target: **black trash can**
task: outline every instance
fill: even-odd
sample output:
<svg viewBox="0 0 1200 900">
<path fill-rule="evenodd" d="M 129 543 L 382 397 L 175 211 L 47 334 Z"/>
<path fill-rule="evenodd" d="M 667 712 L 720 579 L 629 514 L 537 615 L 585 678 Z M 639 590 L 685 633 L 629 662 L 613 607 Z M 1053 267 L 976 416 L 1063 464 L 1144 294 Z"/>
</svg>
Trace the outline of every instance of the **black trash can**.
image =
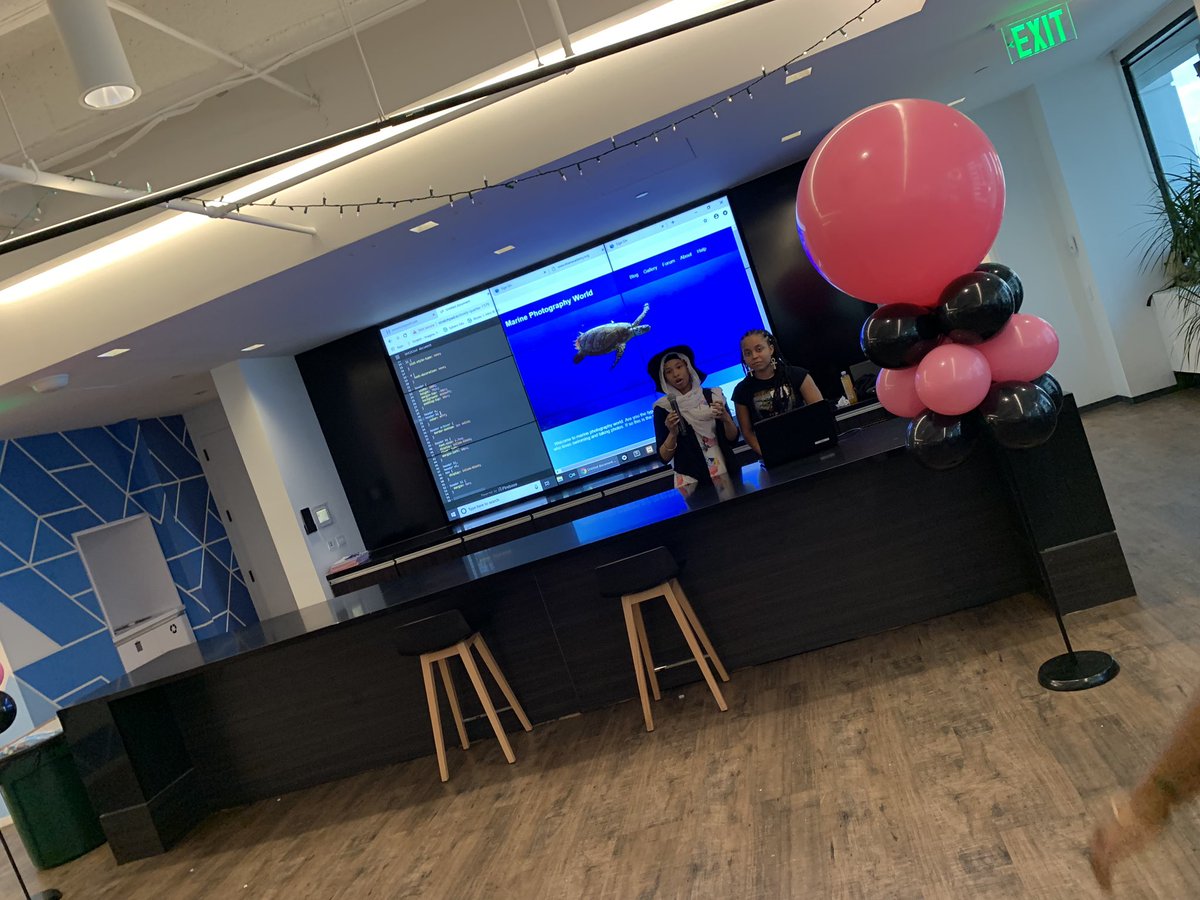
<svg viewBox="0 0 1200 900">
<path fill-rule="evenodd" d="M 39 870 L 49 869 L 75 859 L 106 841 L 62 732 L 32 734 L 0 750 L 0 790 L 31 860 Z"/>
</svg>

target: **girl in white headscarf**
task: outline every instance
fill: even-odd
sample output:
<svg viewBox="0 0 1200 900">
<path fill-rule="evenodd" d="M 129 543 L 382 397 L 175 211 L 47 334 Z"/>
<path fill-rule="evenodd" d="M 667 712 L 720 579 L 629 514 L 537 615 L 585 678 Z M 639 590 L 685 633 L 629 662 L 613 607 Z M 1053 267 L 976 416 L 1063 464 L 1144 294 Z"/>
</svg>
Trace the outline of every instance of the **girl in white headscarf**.
<svg viewBox="0 0 1200 900">
<path fill-rule="evenodd" d="M 738 434 L 737 427 L 730 415 L 721 388 L 707 389 L 701 386 L 703 376 L 694 366 L 694 355 L 689 347 L 669 348 L 651 361 L 651 373 L 664 396 L 656 401 L 653 408 L 658 452 L 661 459 L 672 464 L 675 470 L 675 487 L 686 499 L 699 491 L 706 493 L 713 488 L 721 500 L 734 494 L 738 470 L 731 451 Z"/>
</svg>

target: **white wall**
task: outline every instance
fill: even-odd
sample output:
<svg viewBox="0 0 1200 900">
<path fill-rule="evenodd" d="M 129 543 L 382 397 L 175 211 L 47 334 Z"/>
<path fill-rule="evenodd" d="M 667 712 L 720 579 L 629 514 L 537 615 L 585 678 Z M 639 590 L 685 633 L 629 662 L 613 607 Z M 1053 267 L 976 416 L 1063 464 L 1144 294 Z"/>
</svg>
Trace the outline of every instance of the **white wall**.
<svg viewBox="0 0 1200 900">
<path fill-rule="evenodd" d="M 1112 378 L 1110 363 L 1096 350 L 1104 346 L 1099 323 L 1084 288 L 1071 247 L 1072 235 L 1062 215 L 1040 145 L 1034 138 L 1037 113 L 1030 107 L 1037 104 L 1031 92 L 1023 92 L 973 113 L 972 117 L 988 134 L 1000 155 L 1006 179 L 1006 210 L 1003 225 L 990 257 L 1013 267 L 1021 277 L 1026 292 L 1022 312 L 1043 317 L 1054 325 L 1062 341 L 1059 359 L 1052 370 L 1067 391 L 1074 393 L 1080 405 L 1096 402 L 1122 392 Z"/>
<path fill-rule="evenodd" d="M 1158 273 L 1142 271 L 1139 243 L 1147 227 L 1146 206 L 1156 188 L 1150 158 L 1116 58 L 1109 55 L 1070 70 L 1034 88 L 1044 116 L 1045 130 L 1078 228 L 1081 273 L 1089 296 L 1100 303 L 1108 320 L 1130 397 L 1176 384 L 1154 311 L 1145 304 L 1148 296 L 1162 284 Z"/>
<path fill-rule="evenodd" d="M 216 369 L 212 374 L 233 433 L 296 600 L 303 607 L 333 596 L 324 575 L 330 564 L 345 555 L 365 548 L 294 359 L 290 357 L 244 359 Z M 299 509 L 327 504 L 334 518 L 333 524 L 307 536 L 303 531 Z"/>
<path fill-rule="evenodd" d="M 260 619 L 265 619 L 296 610 L 289 582 L 224 410 L 219 402 L 214 401 L 184 413 L 184 419 L 196 448 L 211 491 L 222 515 L 223 523 L 245 577 L 246 585 Z"/>
<path fill-rule="evenodd" d="M 1154 311 L 1146 305 L 1147 296 L 1162 284 L 1157 273 L 1143 271 L 1140 243 L 1147 228 L 1147 205 L 1156 187 L 1150 158 L 1116 54 L 1107 54 L 1055 76 L 1022 93 L 971 113 L 993 140 L 1004 164 L 1008 194 L 1005 222 L 991 255 L 1015 267 L 1026 285 L 1025 311 L 1043 316 L 1057 328 L 1063 345 L 1054 371 L 1082 405 L 1115 396 L 1136 397 L 1176 384 Z"/>
</svg>

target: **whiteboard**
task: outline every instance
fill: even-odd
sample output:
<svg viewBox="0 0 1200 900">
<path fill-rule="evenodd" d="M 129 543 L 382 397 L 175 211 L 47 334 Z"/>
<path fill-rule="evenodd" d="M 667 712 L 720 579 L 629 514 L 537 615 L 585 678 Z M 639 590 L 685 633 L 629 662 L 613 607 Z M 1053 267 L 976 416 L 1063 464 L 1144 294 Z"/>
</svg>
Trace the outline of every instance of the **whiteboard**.
<svg viewBox="0 0 1200 900">
<path fill-rule="evenodd" d="M 73 536 L 110 629 L 116 639 L 131 626 L 180 607 L 181 601 L 149 515 L 141 514 L 78 532 Z"/>
</svg>

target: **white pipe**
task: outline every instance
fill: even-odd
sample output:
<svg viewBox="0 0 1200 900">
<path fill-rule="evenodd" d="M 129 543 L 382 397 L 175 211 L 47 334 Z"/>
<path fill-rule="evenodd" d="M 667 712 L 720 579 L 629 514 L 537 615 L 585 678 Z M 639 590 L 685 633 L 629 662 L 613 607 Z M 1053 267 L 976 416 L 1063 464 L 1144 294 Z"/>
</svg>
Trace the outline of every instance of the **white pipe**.
<svg viewBox="0 0 1200 900">
<path fill-rule="evenodd" d="M 317 233 L 314 227 L 272 220 L 237 212 L 231 212 L 214 209 L 209 212 L 209 218 L 235 221 L 262 226 L 313 236 Z M 187 201 L 169 201 L 167 207 L 173 209 L 178 209 L 177 204 L 187 204 Z M 195 212 L 189 205 L 186 211 Z"/>
<path fill-rule="evenodd" d="M 547 0 L 548 5 L 558 36 L 566 57 L 570 57 L 574 55 L 574 51 L 572 47 L 569 34 L 559 5 L 558 0 Z M 1200 4 L 1200 0 L 1195 1 Z"/>
<path fill-rule="evenodd" d="M 86 195 L 107 199 L 126 200 L 143 192 L 138 190 L 116 185 L 4 164 L 0 162 L 0 178 L 53 190 Z M 229 210 L 185 200 L 173 200 L 164 205 L 169 209 L 200 215 L 215 219 L 228 219 L 311 235 L 316 235 L 314 227 L 276 221 Z"/>
<path fill-rule="evenodd" d="M 165 24 L 137 9 L 117 0 L 107 0 L 108 7 L 143 23 L 179 41 L 225 62 L 298 98 L 303 100 L 311 106 L 319 106 L 317 98 L 303 92 L 255 67 L 249 65 L 222 51 Z"/>
</svg>

